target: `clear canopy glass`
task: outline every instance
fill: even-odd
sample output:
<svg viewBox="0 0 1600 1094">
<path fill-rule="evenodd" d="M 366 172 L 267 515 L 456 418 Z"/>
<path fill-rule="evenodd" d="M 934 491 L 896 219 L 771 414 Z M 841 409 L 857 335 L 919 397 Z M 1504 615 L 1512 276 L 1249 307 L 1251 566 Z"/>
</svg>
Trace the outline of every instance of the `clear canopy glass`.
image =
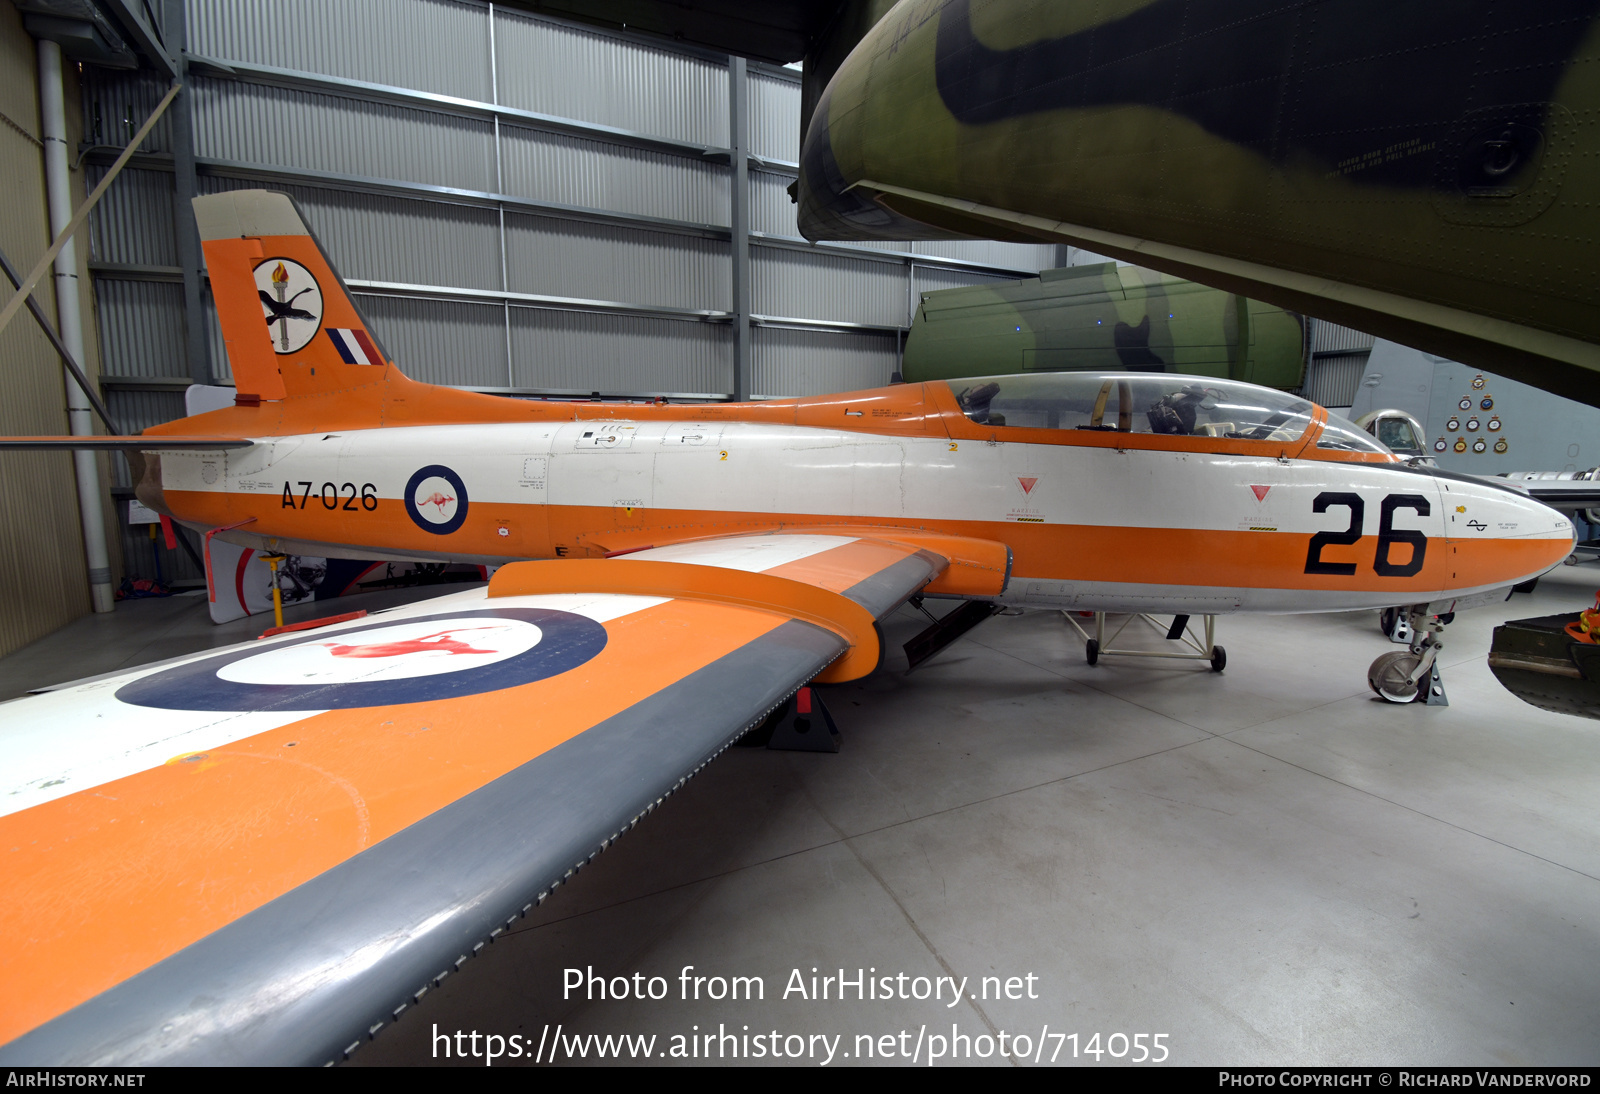
<svg viewBox="0 0 1600 1094">
<path fill-rule="evenodd" d="M 976 424 L 1027 428 L 1096 430 L 1290 442 L 1302 436 L 1310 424 L 1315 404 L 1280 391 L 1220 379 L 1157 373 L 1115 373 L 1050 372 L 947 381 L 964 414 Z"/>
<path fill-rule="evenodd" d="M 1408 455 L 1423 455 L 1422 438 L 1418 435 L 1415 427 L 1408 417 L 1378 417 L 1374 423 L 1378 441 L 1393 452 Z"/>
<path fill-rule="evenodd" d="M 1368 433 L 1347 419 L 1330 412 L 1323 432 L 1318 441 L 1317 448 L 1324 449 L 1391 455 L 1390 450 Z M 1404 428 L 1405 434 L 1409 437 L 1413 431 L 1404 420 L 1388 419 L 1383 424 L 1391 422 Z"/>
</svg>

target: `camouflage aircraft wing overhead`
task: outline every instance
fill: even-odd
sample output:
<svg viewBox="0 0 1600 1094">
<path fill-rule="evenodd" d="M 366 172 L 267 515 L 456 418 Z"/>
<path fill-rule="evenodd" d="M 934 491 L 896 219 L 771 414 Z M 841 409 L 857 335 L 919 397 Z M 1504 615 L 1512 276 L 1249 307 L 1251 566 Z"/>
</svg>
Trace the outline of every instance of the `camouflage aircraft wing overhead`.
<svg viewBox="0 0 1600 1094">
<path fill-rule="evenodd" d="M 1600 280 L 1593 268 L 1600 182 L 1600 0 L 1556 0 L 1538 5 L 1350 0 L 1079 0 L 903 0 L 863 38 L 829 83 L 805 135 L 798 195 L 801 230 L 811 239 L 893 239 L 965 236 L 1062 241 L 1352 326 L 1600 406 Z"/>
<path fill-rule="evenodd" d="M 1291 390 L 1300 388 L 1304 378 L 1306 331 L 1303 316 L 1191 281 L 1132 266 L 1105 263 L 1042 271 L 1039 277 L 923 293 L 906 342 L 901 372 L 907 382 L 1043 370 L 1129 370 L 1209 375 Z"/>
</svg>

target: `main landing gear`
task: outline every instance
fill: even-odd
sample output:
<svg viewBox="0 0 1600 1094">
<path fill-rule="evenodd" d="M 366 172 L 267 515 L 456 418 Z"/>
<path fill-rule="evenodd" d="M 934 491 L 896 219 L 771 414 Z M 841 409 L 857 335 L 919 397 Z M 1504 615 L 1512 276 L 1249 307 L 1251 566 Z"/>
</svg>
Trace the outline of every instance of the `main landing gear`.
<svg viewBox="0 0 1600 1094">
<path fill-rule="evenodd" d="M 1381 654 L 1368 669 L 1369 685 L 1375 693 L 1388 702 L 1397 703 L 1423 702 L 1427 705 L 1449 706 L 1437 665 L 1443 627 L 1453 619 L 1453 614 L 1430 616 L 1425 611 L 1426 605 L 1415 605 L 1404 609 L 1386 609 L 1382 616 L 1385 633 L 1393 640 L 1408 642 L 1408 649 Z"/>
</svg>

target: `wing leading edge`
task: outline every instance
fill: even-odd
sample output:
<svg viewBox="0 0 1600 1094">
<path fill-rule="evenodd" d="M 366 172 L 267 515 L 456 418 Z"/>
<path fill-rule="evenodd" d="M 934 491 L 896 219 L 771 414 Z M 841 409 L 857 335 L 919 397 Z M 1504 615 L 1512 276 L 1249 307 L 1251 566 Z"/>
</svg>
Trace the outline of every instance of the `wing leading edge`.
<svg viewBox="0 0 1600 1094">
<path fill-rule="evenodd" d="M 8 888 L 0 902 L 0 969 L 9 983 L 31 985 L 0 1004 L 0 1064 L 323 1063 L 351 1051 L 507 927 L 808 680 L 835 664 L 861 676 L 878 660 L 871 621 L 943 573 L 945 558 L 922 547 L 823 534 L 704 540 L 611 560 L 512 564 L 490 586 L 341 625 L 277 637 L 14 702 L 0 737 L 6 793 L 0 811 Z"/>
</svg>

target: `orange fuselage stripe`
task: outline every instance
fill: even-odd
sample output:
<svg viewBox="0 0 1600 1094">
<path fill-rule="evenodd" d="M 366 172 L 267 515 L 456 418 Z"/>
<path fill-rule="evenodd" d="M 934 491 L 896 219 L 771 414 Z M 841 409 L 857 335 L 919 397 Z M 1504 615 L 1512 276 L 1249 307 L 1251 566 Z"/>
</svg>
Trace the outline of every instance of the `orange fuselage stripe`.
<svg viewBox="0 0 1600 1094">
<path fill-rule="evenodd" d="M 914 527 L 931 532 L 1008 543 L 1014 552 L 1013 572 L 1019 576 L 1067 581 L 1275 589 L 1407 592 L 1476 587 L 1501 581 L 1508 575 L 1536 573 L 1560 562 L 1570 551 L 1566 538 L 1429 539 L 1423 570 L 1410 577 L 1382 577 L 1372 569 L 1378 537 L 1368 534 L 1350 546 L 1329 546 L 1321 553 L 1323 561 L 1357 563 L 1354 576 L 1304 573 L 1312 533 L 1160 528 L 957 520 L 918 520 Z M 464 526 L 448 538 L 450 549 L 461 555 L 499 555 L 507 551 L 508 538 L 497 535 L 501 522 L 549 529 L 541 542 L 521 542 L 518 557 L 553 557 L 561 546 L 570 554 L 604 553 L 603 544 L 612 536 L 638 537 L 660 545 L 709 533 L 728 535 L 777 528 L 800 533 L 817 526 L 840 533 L 859 523 L 865 536 L 880 534 L 885 518 L 748 512 L 704 512 L 685 510 L 475 503 Z M 389 550 L 441 551 L 443 538 L 418 530 L 397 500 L 383 499 L 374 512 L 353 515 L 320 509 L 277 509 L 278 500 L 219 493 L 168 491 L 167 499 L 183 520 L 222 525 L 255 515 L 248 532 L 317 542 L 380 545 Z M 1392 549 L 1392 562 L 1405 563 L 1409 548 L 1401 543 Z"/>
</svg>

